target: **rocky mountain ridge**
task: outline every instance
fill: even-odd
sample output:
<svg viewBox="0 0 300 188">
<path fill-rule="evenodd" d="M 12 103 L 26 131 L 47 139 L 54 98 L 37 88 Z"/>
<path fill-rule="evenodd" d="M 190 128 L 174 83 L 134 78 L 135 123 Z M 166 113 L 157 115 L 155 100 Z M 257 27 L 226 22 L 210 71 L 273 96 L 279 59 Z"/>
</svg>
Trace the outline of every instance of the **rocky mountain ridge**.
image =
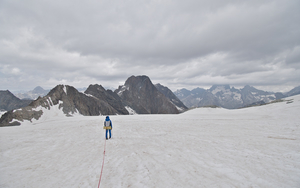
<svg viewBox="0 0 300 188">
<path fill-rule="evenodd" d="M 263 104 L 292 95 L 300 94 L 300 86 L 295 88 L 289 92 L 285 93 L 278 93 L 262 91 L 250 86 L 246 86 L 241 89 L 237 89 L 228 85 L 214 85 L 209 89 L 196 88 L 190 91 L 186 89 L 178 90 L 174 93 L 166 87 L 159 84 L 153 85 L 149 77 L 145 76 L 131 76 L 126 80 L 125 84 L 114 91 L 105 89 L 100 85 L 97 84 L 89 86 L 84 93 L 80 92 L 72 86 L 63 85 L 59 85 L 54 88 L 44 97 L 38 97 L 35 101 L 30 100 L 26 102 L 17 98 L 10 91 L 0 91 L 0 104 L 1 108 L 8 111 L 0 117 L 0 126 L 4 126 L 19 125 L 23 120 L 33 121 L 33 119 L 38 119 L 44 114 L 45 110 L 52 111 L 54 108 L 67 116 L 71 116 L 78 114 L 89 116 L 108 115 L 125 114 L 123 115 L 134 114 L 177 114 L 183 112 L 189 108 L 206 106 L 213 107 L 217 106 L 230 109 Z"/>
<path fill-rule="evenodd" d="M 183 112 L 189 109 L 176 97 L 176 96 L 169 88 L 164 86 L 160 84 L 155 84 L 155 86 L 157 89 L 159 91 L 164 94 L 167 98 L 169 98 L 172 103 L 175 104 L 175 105 L 180 112 Z"/>
<path fill-rule="evenodd" d="M 99 100 L 104 101 L 106 102 L 116 110 L 118 114 L 128 115 L 129 114 L 125 107 L 123 105 L 121 99 L 117 94 L 110 90 L 106 90 L 100 85 L 96 84 L 94 85 L 90 85 L 84 93 L 90 96 L 92 96 L 98 99 Z"/>
<path fill-rule="evenodd" d="M 57 109 L 62 112 L 67 116 L 72 116 L 76 114 L 79 114 L 87 116 L 110 115 L 122 114 L 125 115 L 132 111 L 139 114 L 175 114 L 180 113 L 179 109 L 170 99 L 160 92 L 155 87 L 147 76 L 132 76 L 126 80 L 125 85 L 120 87 L 116 91 L 106 90 L 100 85 L 90 85 L 84 93 L 80 92 L 72 86 L 64 85 L 59 85 L 52 89 L 46 96 L 38 98 L 30 103 L 28 106 L 13 110 L 11 110 L 2 115 L 0 119 L 0 126 L 6 126 L 19 125 L 23 120 L 33 121 L 34 119 L 38 120 L 45 112 Z"/>
<path fill-rule="evenodd" d="M 43 114 L 45 110 L 52 110 L 55 106 L 63 112 L 66 116 L 71 116 L 75 114 L 79 114 L 89 116 L 96 116 L 104 114 L 107 115 L 112 115 L 120 113 L 107 103 L 107 102 L 90 95 L 82 93 L 77 91 L 74 87 L 66 85 L 59 85 L 54 88 L 44 97 L 40 97 L 31 103 L 27 106 L 16 110 L 11 110 L 4 114 L 0 119 L 0 126 L 6 126 L 19 125 L 22 121 L 26 120 L 31 121 L 34 119 L 38 120 Z"/>
</svg>

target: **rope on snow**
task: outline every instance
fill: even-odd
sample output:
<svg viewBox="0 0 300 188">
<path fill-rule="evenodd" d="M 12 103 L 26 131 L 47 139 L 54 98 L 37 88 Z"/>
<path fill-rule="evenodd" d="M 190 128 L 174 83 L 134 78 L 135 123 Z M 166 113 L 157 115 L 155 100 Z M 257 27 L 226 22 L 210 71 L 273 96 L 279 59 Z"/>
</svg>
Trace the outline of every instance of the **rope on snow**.
<svg viewBox="0 0 300 188">
<path fill-rule="evenodd" d="M 99 180 L 98 187 L 99 188 L 100 186 L 101 179 L 104 165 L 105 154 L 106 142 L 106 138 L 105 141 L 104 146 L 103 159 L 102 166 Z"/>
</svg>

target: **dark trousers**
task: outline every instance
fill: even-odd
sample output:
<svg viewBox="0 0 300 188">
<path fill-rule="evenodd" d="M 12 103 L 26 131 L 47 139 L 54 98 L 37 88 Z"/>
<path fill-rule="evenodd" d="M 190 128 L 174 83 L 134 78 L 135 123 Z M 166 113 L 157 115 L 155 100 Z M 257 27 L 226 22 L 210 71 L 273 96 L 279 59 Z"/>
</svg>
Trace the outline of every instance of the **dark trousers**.
<svg viewBox="0 0 300 188">
<path fill-rule="evenodd" d="M 111 129 L 106 129 L 106 139 L 108 138 L 107 135 L 109 130 L 109 138 L 111 138 Z"/>
</svg>

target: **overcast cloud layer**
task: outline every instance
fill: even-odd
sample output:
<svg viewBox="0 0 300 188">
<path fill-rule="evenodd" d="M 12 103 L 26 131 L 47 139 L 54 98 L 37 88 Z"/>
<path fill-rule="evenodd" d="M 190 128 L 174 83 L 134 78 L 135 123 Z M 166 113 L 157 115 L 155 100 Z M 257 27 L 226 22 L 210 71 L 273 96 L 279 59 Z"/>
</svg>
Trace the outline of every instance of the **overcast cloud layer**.
<svg viewBox="0 0 300 188">
<path fill-rule="evenodd" d="M 265 90 L 280 91 L 285 91 L 300 85 L 300 0 L 253 0 L 249 1 L 201 0 L 156 0 L 152 1 L 134 0 L 122 1 L 118 0 L 54 1 L 29 0 L 25 1 L 0 0 L 0 68 L 1 90 L 30 90 L 39 85 L 45 88 L 52 88 L 58 84 L 67 84 L 77 87 L 86 87 L 90 84 L 100 84 L 106 87 L 112 87 L 116 88 L 124 83 L 127 78 L 132 75 L 148 75 L 154 83 L 160 83 L 174 90 L 183 88 L 192 89 L 198 87 L 209 87 L 214 84 L 228 84 L 239 87 L 248 84 Z"/>
</svg>

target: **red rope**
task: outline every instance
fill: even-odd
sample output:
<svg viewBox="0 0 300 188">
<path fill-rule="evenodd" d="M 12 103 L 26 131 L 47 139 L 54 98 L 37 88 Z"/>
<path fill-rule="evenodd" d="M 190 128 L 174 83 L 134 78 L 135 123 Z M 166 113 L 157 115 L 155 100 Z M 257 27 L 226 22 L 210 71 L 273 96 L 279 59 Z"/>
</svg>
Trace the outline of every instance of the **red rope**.
<svg viewBox="0 0 300 188">
<path fill-rule="evenodd" d="M 105 140 L 104 147 L 103 158 L 102 169 L 101 170 L 99 182 L 98 187 L 99 188 L 100 186 L 101 179 L 104 165 L 105 154 L 106 142 L 106 138 Z"/>
</svg>

